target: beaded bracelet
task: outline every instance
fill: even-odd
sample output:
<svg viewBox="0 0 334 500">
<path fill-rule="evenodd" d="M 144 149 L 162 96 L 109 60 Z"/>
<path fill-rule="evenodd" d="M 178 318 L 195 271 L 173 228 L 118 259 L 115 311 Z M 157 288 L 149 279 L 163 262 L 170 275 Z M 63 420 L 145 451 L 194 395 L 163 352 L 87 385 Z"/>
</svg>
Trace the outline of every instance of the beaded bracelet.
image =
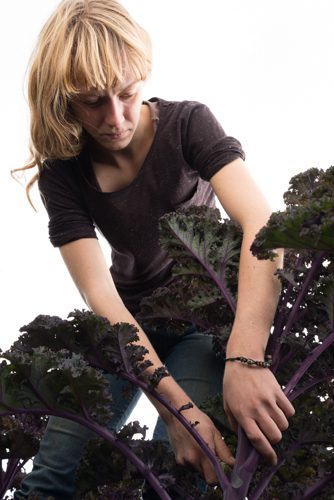
<svg viewBox="0 0 334 500">
<path fill-rule="evenodd" d="M 228 358 L 225 358 L 225 362 L 230 361 L 238 361 L 249 366 L 254 366 L 262 368 L 269 368 L 272 364 L 272 357 L 268 355 L 268 356 L 265 357 L 265 361 L 261 361 L 255 360 L 241 356 Z"/>
</svg>

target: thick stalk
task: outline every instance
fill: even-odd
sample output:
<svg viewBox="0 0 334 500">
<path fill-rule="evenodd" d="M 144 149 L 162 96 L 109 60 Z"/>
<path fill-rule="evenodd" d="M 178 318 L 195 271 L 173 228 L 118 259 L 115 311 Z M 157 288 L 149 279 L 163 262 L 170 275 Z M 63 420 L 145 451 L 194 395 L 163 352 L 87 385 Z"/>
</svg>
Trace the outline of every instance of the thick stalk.
<svg viewBox="0 0 334 500">
<path fill-rule="evenodd" d="M 259 460 L 259 454 L 252 446 L 243 430 L 239 426 L 238 431 L 238 445 L 236 458 L 229 487 L 224 492 L 224 500 L 244 500 L 248 492 L 250 483 L 257 468 Z"/>
</svg>

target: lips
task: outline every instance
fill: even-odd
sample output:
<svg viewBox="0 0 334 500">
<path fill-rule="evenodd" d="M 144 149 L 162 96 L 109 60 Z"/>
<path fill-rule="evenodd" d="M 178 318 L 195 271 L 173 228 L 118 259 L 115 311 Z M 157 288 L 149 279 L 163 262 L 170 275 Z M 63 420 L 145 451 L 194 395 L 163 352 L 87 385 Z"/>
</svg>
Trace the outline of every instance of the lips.
<svg viewBox="0 0 334 500">
<path fill-rule="evenodd" d="M 128 135 L 130 131 L 129 130 L 126 130 L 115 133 L 105 133 L 101 134 L 101 137 L 111 140 L 120 140 L 124 138 Z"/>
</svg>

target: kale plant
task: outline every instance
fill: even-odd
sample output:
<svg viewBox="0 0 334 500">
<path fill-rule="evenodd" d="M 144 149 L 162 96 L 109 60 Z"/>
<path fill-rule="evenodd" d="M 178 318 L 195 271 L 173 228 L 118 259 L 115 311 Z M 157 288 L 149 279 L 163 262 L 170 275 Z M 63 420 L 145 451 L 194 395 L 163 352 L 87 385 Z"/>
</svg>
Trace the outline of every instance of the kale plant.
<svg viewBox="0 0 334 500">
<path fill-rule="evenodd" d="M 267 467 L 239 428 L 236 461 L 229 486 L 225 490 L 225 499 L 264 498 L 318 498 L 329 499 L 334 488 L 333 414 L 334 348 L 334 166 L 326 170 L 311 169 L 292 178 L 289 189 L 284 196 L 287 210 L 272 214 L 268 223 L 258 234 L 252 246 L 252 252 L 260 258 L 273 258 L 275 248 L 286 248 L 284 269 L 277 271 L 282 284 L 282 293 L 270 336 L 267 353 L 273 357 L 273 370 L 289 399 L 294 402 L 296 413 L 277 450 L 279 461 L 276 467 Z M 214 335 L 214 347 L 218 355 L 224 356 L 224 348 L 233 319 L 237 287 L 237 273 L 241 234 L 239 228 L 229 221 L 220 222 L 219 212 L 206 207 L 192 207 L 188 210 L 166 215 L 161 220 L 161 244 L 175 261 L 173 286 L 159 289 L 149 298 L 143 301 L 139 319 L 151 323 L 158 320 L 169 325 L 175 320 L 195 323 L 197 327 Z"/>
<path fill-rule="evenodd" d="M 171 498 L 167 489 L 177 491 L 186 498 L 194 498 L 187 493 L 193 489 L 193 474 L 189 472 L 187 482 L 184 473 L 173 476 L 168 473 L 171 457 L 167 460 L 168 451 L 145 442 L 140 445 L 131 439 L 134 433 L 145 434 L 145 429 L 136 424 L 126 427 L 117 433 L 107 425 L 112 415 L 112 396 L 106 374 L 110 373 L 125 379 L 153 396 L 180 420 L 211 459 L 222 487 L 229 483 L 218 459 L 197 432 L 195 422 L 189 422 L 184 415 L 190 405 L 174 408 L 167 399 L 156 390 L 160 380 L 168 374 L 164 367 L 157 368 L 147 381 L 143 380 L 142 373 L 152 362 L 143 359 L 147 349 L 137 344 L 138 338 L 135 327 L 125 323 L 111 325 L 107 320 L 87 311 L 74 311 L 66 321 L 56 317 L 40 315 L 28 325 L 21 328 L 23 333 L 8 351 L 3 353 L 0 368 L 1 391 L 0 396 L 0 416 L 31 414 L 37 416 L 54 415 L 69 419 L 85 426 L 106 442 L 100 451 L 89 456 L 101 456 L 101 450 L 108 455 L 99 462 L 99 471 L 107 464 L 125 464 L 117 456 L 117 452 L 126 457 L 126 473 L 118 467 L 115 482 L 113 473 L 98 475 L 98 482 L 87 484 L 88 474 L 80 475 L 78 483 L 78 498 L 136 498 L 142 486 L 142 477 L 161 498 L 167 500 Z M 109 478 L 107 485 L 100 482 L 105 476 Z M 177 483 L 175 477 L 182 477 L 181 485 Z M 116 452 L 110 457 L 110 445 Z M 85 483 L 79 481 L 85 476 Z"/>
<path fill-rule="evenodd" d="M 334 470 L 333 432 L 334 424 L 334 196 L 334 167 L 325 171 L 312 169 L 293 178 L 285 196 L 286 210 L 272 215 L 266 227 L 260 231 L 251 249 L 260 258 L 272 258 L 276 247 L 286 248 L 284 269 L 277 272 L 283 287 L 268 346 L 268 352 L 273 358 L 273 369 L 287 396 L 295 404 L 296 414 L 277 449 L 278 464 L 269 467 L 252 447 L 240 428 L 237 439 L 228 428 L 220 395 L 206 403 L 205 408 L 236 452 L 234 471 L 223 470 L 218 460 L 196 432 L 196 426 L 185 418 L 187 407 L 175 408 L 156 390 L 161 379 L 169 374 L 161 366 L 146 383 L 141 374 L 150 363 L 144 360 L 145 349 L 137 344 L 136 330 L 128 324 L 109 325 L 108 321 L 89 312 L 73 311 L 67 320 L 42 315 L 20 330 L 24 333 L 7 353 L 2 353 L 0 407 L 0 417 L 24 421 L 28 416 L 59 415 L 87 426 L 97 438 L 89 443 L 78 473 L 76 499 L 137 499 L 149 483 L 159 497 L 166 500 L 176 493 L 186 499 L 255 500 L 261 498 L 270 500 L 287 498 L 303 500 L 314 498 L 333 500 Z M 230 221 L 221 221 L 219 211 L 205 207 L 192 207 L 186 210 L 168 214 L 161 219 L 161 244 L 175 261 L 173 269 L 174 279 L 170 286 L 159 289 L 149 298 L 143 300 L 138 319 L 143 325 L 164 325 L 181 333 L 185 324 L 195 324 L 201 330 L 213 335 L 213 347 L 218 356 L 224 357 L 224 349 L 233 321 L 237 296 L 238 265 L 242 235 L 239 227 Z M 220 485 L 200 494 L 195 487 L 194 473 L 176 465 L 172 454 L 162 444 L 144 441 L 145 429 L 135 422 L 117 433 L 106 426 L 112 415 L 112 397 L 109 393 L 106 373 L 112 373 L 124 378 L 157 399 L 183 423 L 213 463 Z M 143 437 L 138 440 L 131 439 L 138 433 Z M 12 478 L 5 486 L 13 486 Z M 22 445 L 22 458 L 26 454 Z"/>
</svg>

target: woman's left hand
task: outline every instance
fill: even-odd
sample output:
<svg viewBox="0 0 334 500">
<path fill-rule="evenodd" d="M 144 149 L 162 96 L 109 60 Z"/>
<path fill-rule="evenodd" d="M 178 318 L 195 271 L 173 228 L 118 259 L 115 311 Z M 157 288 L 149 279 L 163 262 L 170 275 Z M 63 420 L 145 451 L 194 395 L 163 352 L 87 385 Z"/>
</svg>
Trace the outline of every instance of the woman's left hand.
<svg viewBox="0 0 334 500">
<path fill-rule="evenodd" d="M 265 457 L 267 461 L 274 465 L 277 461 L 277 457 L 272 445 L 278 443 L 282 438 L 282 432 L 288 428 L 288 418 L 294 415 L 295 411 L 292 405 L 283 392 L 274 375 L 269 369 L 249 367 L 238 363 L 226 362 L 223 384 L 224 407 L 232 428 L 236 432 L 239 424 L 256 450 Z"/>
<path fill-rule="evenodd" d="M 189 465 L 199 472 L 208 484 L 213 485 L 217 484 L 217 478 L 212 464 L 210 460 L 194 439 L 180 422 L 174 417 L 166 423 L 171 446 L 174 452 L 177 463 L 181 465 Z M 195 427 L 196 431 L 200 434 L 204 441 L 220 460 L 233 467 L 234 459 L 231 452 L 225 443 L 221 434 L 215 426 L 210 418 L 195 406 L 183 412 L 184 416 L 192 423 L 199 422 Z"/>
</svg>

